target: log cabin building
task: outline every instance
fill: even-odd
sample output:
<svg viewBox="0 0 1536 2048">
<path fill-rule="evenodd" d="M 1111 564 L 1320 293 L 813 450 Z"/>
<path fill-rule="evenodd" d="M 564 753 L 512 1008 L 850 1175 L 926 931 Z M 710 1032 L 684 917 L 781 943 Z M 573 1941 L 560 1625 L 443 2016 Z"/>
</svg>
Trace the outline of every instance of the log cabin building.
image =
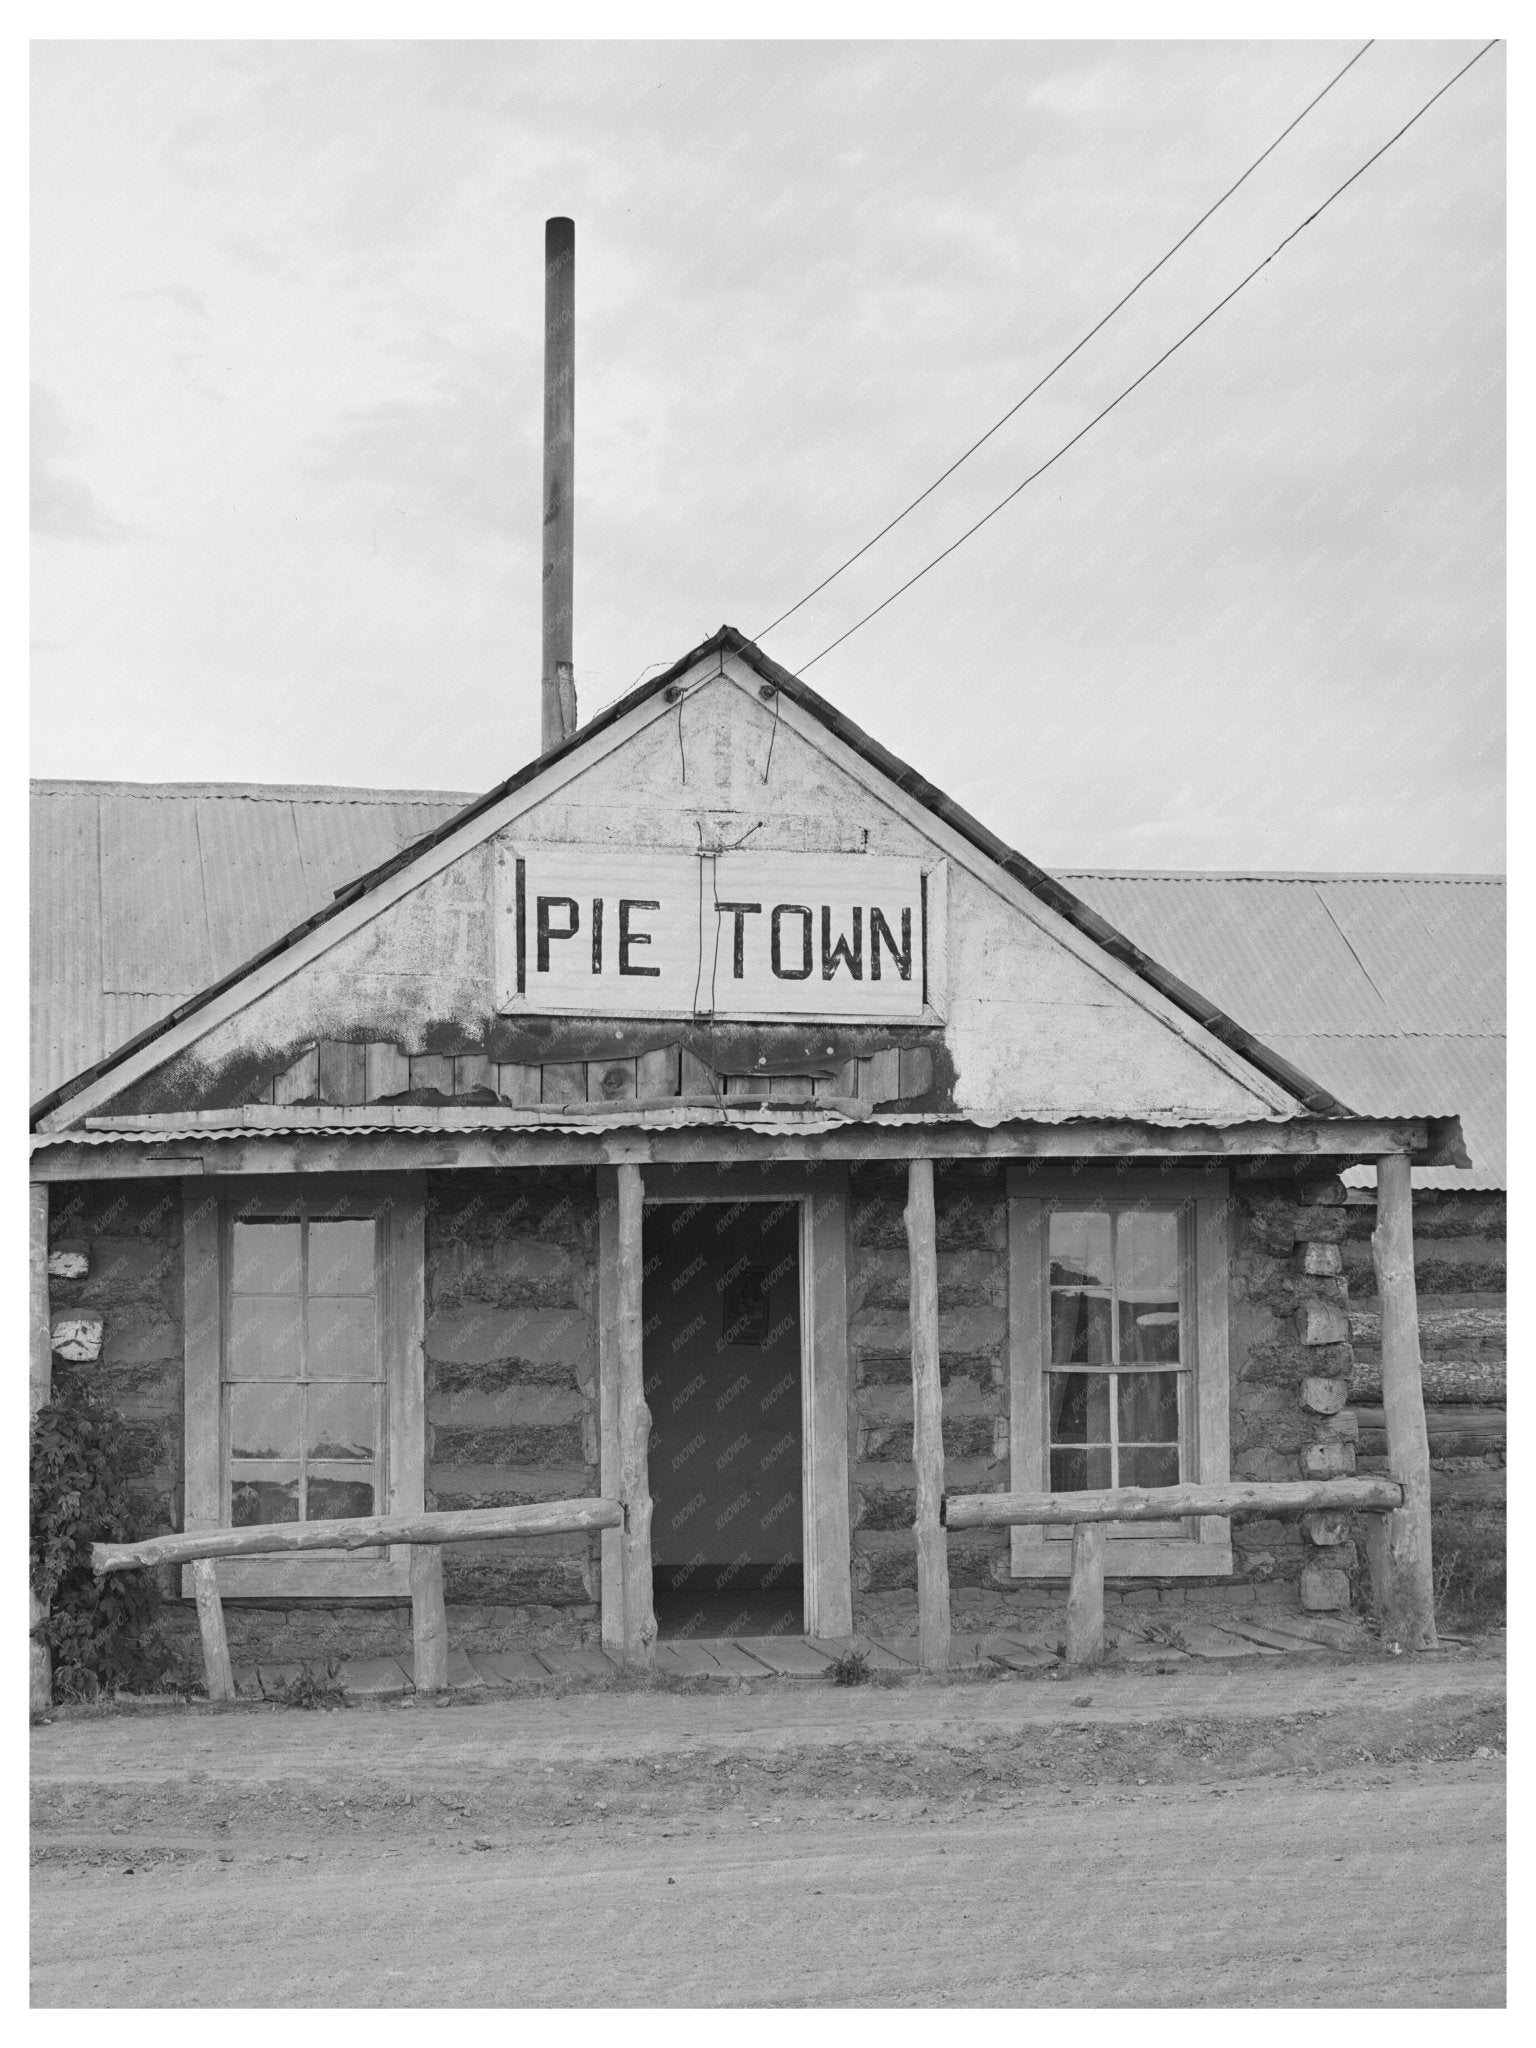
<svg viewBox="0 0 1536 2048">
<path fill-rule="evenodd" d="M 166 1529 L 609 1496 L 650 1501 L 649 1572 L 659 1634 L 911 1634 L 916 1604 L 913 1356 L 907 1225 L 911 1161 L 932 1161 L 943 1481 L 951 1494 L 1341 1476 L 1380 1452 L 1371 1442 L 1368 1216 L 1377 1161 L 1410 1159 L 1419 1188 L 1428 1399 L 1436 1402 L 1434 1314 L 1447 1316 L 1446 1389 L 1502 1402 L 1501 895 L 1494 878 L 1046 875 L 733 629 L 725 628 L 483 796 L 271 788 L 39 784 L 34 859 L 34 1377 L 86 1381 L 121 1408 Z M 1344 1611 L 1360 1593 L 1356 1533 L 1335 1514 L 1110 1528 L 1111 1602 Z M 236 1661 L 402 1653 L 410 1644 L 407 1555 L 395 1550 L 232 1559 L 218 1569 Z M 465 1650 L 619 1642 L 624 1539 L 613 1531 L 447 1549 L 449 1634 Z M 1063 1601 L 1068 1532 L 1024 1527 L 947 1533 L 952 1625 L 982 1631 Z M 640 1259 L 646 1442 L 622 1404 L 618 1273 Z"/>
</svg>

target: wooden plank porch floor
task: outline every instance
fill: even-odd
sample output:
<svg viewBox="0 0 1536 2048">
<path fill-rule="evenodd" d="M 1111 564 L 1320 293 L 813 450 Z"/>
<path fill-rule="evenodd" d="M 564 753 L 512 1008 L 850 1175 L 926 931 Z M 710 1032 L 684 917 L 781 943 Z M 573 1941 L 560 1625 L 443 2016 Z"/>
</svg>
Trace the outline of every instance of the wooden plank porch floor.
<svg viewBox="0 0 1536 2048">
<path fill-rule="evenodd" d="M 1297 1655 L 1364 1652 L 1372 1642 L 1361 1622 L 1266 1611 L 1262 1622 L 1245 1618 L 1116 1622 L 1106 1628 L 1106 1669 L 1180 1668 Z M 655 1667 L 658 1676 L 724 1682 L 778 1679 L 826 1683 L 832 1661 L 852 1646 L 864 1652 L 872 1673 L 914 1676 L 918 1670 L 917 1639 L 769 1637 L 664 1640 L 656 1646 Z M 601 1684 L 618 1675 L 618 1663 L 594 1646 L 547 1647 L 449 1653 L 449 1691 L 489 1694 L 519 1685 Z M 951 1639 L 951 1671 L 994 1670 L 1036 1675 L 1057 1666 L 1065 1626 L 1045 1623 L 1030 1629 L 958 1635 Z M 410 1654 L 343 1661 L 329 1681 L 348 1698 L 360 1700 L 404 1697 L 413 1691 Z M 235 1666 L 238 1698 L 279 1700 L 306 1675 L 304 1665 L 288 1663 Z M 326 1683 L 324 1670 L 309 1666 L 312 1682 Z"/>
</svg>

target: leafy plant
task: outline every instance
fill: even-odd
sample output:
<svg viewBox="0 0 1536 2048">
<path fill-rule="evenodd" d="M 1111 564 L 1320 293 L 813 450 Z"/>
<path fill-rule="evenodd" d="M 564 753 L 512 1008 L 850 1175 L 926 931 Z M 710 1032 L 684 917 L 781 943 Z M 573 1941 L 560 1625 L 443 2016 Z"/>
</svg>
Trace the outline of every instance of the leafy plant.
<svg viewBox="0 0 1536 2048">
<path fill-rule="evenodd" d="M 1506 1519 L 1503 1507 L 1490 1504 L 1446 1505 L 1432 1512 L 1433 1585 L 1437 1618 L 1481 1628 L 1504 1621 L 1507 1583 L 1506 1550 Z"/>
<path fill-rule="evenodd" d="M 163 1676 L 171 1660 L 158 1632 L 159 1587 L 149 1570 L 93 1576 L 90 1547 L 96 1541 L 133 1541 L 147 1533 L 150 1517 L 131 1492 L 122 1418 L 90 1390 L 71 1390 L 38 1411 L 32 1423 L 30 1469 L 32 1591 L 49 1611 L 33 1632 L 52 1652 L 54 1697 L 60 1699 L 96 1699 L 103 1691 L 151 1689 Z"/>
<path fill-rule="evenodd" d="M 850 1647 L 833 1661 L 828 1668 L 828 1675 L 834 1684 L 845 1686 L 867 1683 L 871 1675 L 867 1653 Z"/>
<path fill-rule="evenodd" d="M 318 1677 L 307 1663 L 303 1664 L 298 1674 L 267 1697 L 279 1704 L 306 1710 L 341 1707 L 346 1704 L 345 1692 L 337 1681 L 340 1660 L 330 1659 L 324 1678 Z"/>
</svg>

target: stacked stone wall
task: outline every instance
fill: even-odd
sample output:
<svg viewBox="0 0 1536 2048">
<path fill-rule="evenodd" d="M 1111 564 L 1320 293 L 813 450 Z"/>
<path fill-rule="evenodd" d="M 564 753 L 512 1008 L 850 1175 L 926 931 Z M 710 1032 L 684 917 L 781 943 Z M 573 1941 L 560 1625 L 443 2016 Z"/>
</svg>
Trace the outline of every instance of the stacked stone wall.
<svg viewBox="0 0 1536 2048">
<path fill-rule="evenodd" d="M 1345 1477 L 1355 1473 L 1359 1424 L 1349 1405 L 1352 1365 L 1348 1283 L 1342 1252 L 1347 1220 L 1343 1184 L 1332 1176 L 1282 1188 L 1272 1183 L 1240 1183 L 1233 1202 L 1230 1328 L 1232 1474 L 1264 1482 Z M 1233 1522 L 1234 1573 L 1244 1587 L 1294 1583 L 1303 1607 L 1324 1612 L 1348 1608 L 1362 1550 L 1350 1518 L 1330 1512 Z"/>
<path fill-rule="evenodd" d="M 183 1502 L 183 1354 L 182 1199 L 180 1182 L 95 1182 L 50 1190 L 49 1243 L 50 1322 L 54 1335 L 53 1386 L 62 1399 L 74 1388 L 89 1388 L 123 1416 L 133 1489 L 157 1531 L 180 1528 Z"/>
</svg>

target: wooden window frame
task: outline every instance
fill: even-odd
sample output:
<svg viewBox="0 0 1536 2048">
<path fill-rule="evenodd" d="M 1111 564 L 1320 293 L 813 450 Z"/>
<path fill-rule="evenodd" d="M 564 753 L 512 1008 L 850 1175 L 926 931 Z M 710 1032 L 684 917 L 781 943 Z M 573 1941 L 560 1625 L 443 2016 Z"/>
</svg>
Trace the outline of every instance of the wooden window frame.
<svg viewBox="0 0 1536 2048">
<path fill-rule="evenodd" d="M 238 1214 L 286 1213 L 300 1203 L 318 1208 L 340 1205 L 373 1216 L 380 1227 L 382 1299 L 380 1330 L 386 1410 L 385 1494 L 379 1513 L 419 1513 L 424 1507 L 425 1457 L 424 1348 L 425 1183 L 418 1177 L 305 1177 L 300 1180 L 242 1180 L 217 1188 L 189 1179 L 183 1187 L 184 1304 L 185 1308 L 184 1423 L 185 1530 L 192 1532 L 226 1527 L 223 1375 L 227 1225 Z M 377 1555 L 338 1559 L 318 1553 L 222 1559 L 217 1567 L 221 1593 L 230 1596 L 312 1599 L 408 1597 L 410 1545 L 392 1545 Z M 192 1597 L 191 1572 L 183 1571 L 182 1594 Z"/>
<path fill-rule="evenodd" d="M 807 1635 L 846 1636 L 852 1632 L 849 1352 L 847 1294 L 848 1175 L 846 1165 L 646 1166 L 644 1204 L 798 1202 L 799 1212 L 804 1618 Z M 599 1353 L 601 1490 L 606 1497 L 619 1494 L 617 1275 L 618 1267 L 618 1205 L 616 1169 L 599 1168 Z M 621 1532 L 605 1531 L 602 1538 L 601 1633 L 604 1647 L 619 1648 L 623 1637 Z"/>
<path fill-rule="evenodd" d="M 1024 1492 L 1049 1491 L 1049 1455 L 1046 1386 L 1050 1338 L 1046 1219 L 1051 1208 L 1093 1209 L 1134 1202 L 1181 1207 L 1190 1219 L 1185 1235 L 1186 1328 L 1192 1332 L 1191 1389 L 1181 1404 L 1191 1483 L 1221 1484 L 1230 1478 L 1229 1244 L 1230 1180 L 1226 1170 L 1088 1169 L 1077 1171 L 1010 1165 L 1008 1176 L 1010 1441 L 1010 1490 Z M 1181 1535 L 1156 1538 L 1116 1532 L 1127 1525 L 1111 1525 L 1105 1570 L 1110 1578 L 1231 1576 L 1234 1561 L 1227 1517 L 1190 1518 Z M 1070 1576 L 1070 1532 L 1031 1525 L 1011 1528 L 1010 1575 L 1015 1579 L 1063 1579 Z"/>
</svg>

